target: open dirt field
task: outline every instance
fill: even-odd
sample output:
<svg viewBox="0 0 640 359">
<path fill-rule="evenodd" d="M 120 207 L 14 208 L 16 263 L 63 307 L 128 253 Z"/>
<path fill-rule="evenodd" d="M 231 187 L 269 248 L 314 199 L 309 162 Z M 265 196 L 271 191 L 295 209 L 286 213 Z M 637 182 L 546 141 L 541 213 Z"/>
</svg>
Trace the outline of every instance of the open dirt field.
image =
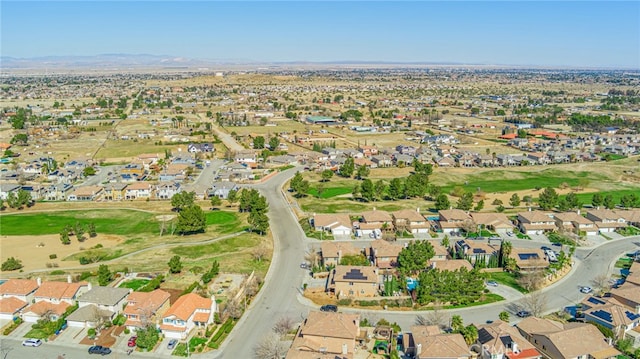
<svg viewBox="0 0 640 359">
<path fill-rule="evenodd" d="M 51 267 L 52 270 L 78 266 L 78 261 L 62 261 L 65 257 L 100 244 L 105 248 L 112 248 L 123 240 L 120 236 L 99 234 L 94 238 L 89 238 L 80 244 L 74 237 L 69 245 L 63 245 L 60 240 L 59 235 L 55 235 L 29 236 L 2 236 L 0 247 L 0 261 L 3 261 L 10 257 L 14 257 L 22 261 L 23 266 L 22 270 L 26 271 L 45 268 L 46 263 L 58 264 L 58 267 Z M 56 260 L 48 257 L 53 254 L 57 255 Z"/>
</svg>

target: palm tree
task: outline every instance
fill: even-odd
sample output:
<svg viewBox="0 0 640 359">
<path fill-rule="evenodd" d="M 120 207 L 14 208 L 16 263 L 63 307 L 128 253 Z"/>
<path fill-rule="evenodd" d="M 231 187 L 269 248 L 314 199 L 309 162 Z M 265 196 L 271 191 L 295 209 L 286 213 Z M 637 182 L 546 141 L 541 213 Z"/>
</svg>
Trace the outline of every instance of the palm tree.
<svg viewBox="0 0 640 359">
<path fill-rule="evenodd" d="M 502 241 L 499 254 L 499 261 L 502 267 L 505 267 L 510 255 L 512 250 L 512 246 L 511 242 L 507 241 Z"/>
</svg>

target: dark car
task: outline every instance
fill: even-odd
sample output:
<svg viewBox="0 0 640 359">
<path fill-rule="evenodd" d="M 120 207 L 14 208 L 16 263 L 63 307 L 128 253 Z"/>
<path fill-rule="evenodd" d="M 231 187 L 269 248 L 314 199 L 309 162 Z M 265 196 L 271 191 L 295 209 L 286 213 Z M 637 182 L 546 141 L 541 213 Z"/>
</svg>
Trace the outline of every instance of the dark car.
<svg viewBox="0 0 640 359">
<path fill-rule="evenodd" d="M 167 349 L 171 350 L 174 349 L 178 342 L 178 340 L 176 339 L 172 339 L 168 342 Z"/>
<path fill-rule="evenodd" d="M 338 309 L 336 305 L 324 305 L 320 307 L 320 311 L 327 312 L 337 312 Z"/>
<path fill-rule="evenodd" d="M 544 251 L 551 251 L 551 248 L 546 246 L 542 246 L 541 249 Z"/>
<path fill-rule="evenodd" d="M 93 346 L 88 349 L 88 353 L 91 354 L 107 355 L 111 353 L 111 349 L 109 348 L 97 345 L 98 346 Z"/>
<path fill-rule="evenodd" d="M 518 312 L 517 311 L 516 315 L 521 318 L 525 318 L 531 316 L 531 313 L 528 311 L 522 310 Z"/>
</svg>

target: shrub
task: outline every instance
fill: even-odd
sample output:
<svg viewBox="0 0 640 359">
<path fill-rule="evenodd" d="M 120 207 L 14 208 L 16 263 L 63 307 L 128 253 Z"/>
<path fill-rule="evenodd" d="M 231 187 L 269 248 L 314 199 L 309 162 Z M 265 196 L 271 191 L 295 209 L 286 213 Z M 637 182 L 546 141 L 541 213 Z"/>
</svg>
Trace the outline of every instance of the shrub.
<svg viewBox="0 0 640 359">
<path fill-rule="evenodd" d="M 11 324 L 11 325 L 5 328 L 3 332 L 3 335 L 8 335 L 16 329 L 23 321 L 21 318 L 16 318 Z"/>
<path fill-rule="evenodd" d="M 87 331 L 87 335 L 90 337 L 94 337 L 96 334 L 96 329 L 94 328 L 89 328 Z"/>
<path fill-rule="evenodd" d="M 356 303 L 360 306 L 366 307 L 369 306 L 377 306 L 379 303 L 376 301 L 371 301 L 361 300 Z"/>
<path fill-rule="evenodd" d="M 57 254 L 50 254 L 49 257 L 51 259 L 55 259 L 57 258 Z"/>
<path fill-rule="evenodd" d="M 66 273 L 65 271 L 61 270 L 55 270 L 50 272 L 50 275 L 62 275 Z"/>
<path fill-rule="evenodd" d="M 126 335 L 130 334 L 130 330 L 129 328 L 125 328 L 124 330 L 124 334 Z"/>
<path fill-rule="evenodd" d="M 352 299 L 348 298 L 344 298 L 346 299 L 342 299 L 338 300 L 338 305 L 347 306 L 351 305 L 352 301 Z"/>
<path fill-rule="evenodd" d="M 15 270 L 20 269 L 23 267 L 22 263 L 20 260 L 13 257 L 10 257 L 2 263 L 1 268 L 2 271 L 11 271 Z"/>
</svg>

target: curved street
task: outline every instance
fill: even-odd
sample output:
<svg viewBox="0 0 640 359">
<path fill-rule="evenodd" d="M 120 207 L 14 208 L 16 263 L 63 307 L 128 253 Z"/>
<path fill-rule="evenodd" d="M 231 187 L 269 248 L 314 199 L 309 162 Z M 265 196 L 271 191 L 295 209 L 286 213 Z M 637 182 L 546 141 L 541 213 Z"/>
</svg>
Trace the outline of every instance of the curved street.
<svg viewBox="0 0 640 359">
<path fill-rule="evenodd" d="M 281 188 L 300 168 L 293 168 L 278 174 L 265 183 L 254 186 L 268 199 L 270 224 L 274 240 L 274 255 L 262 289 L 247 310 L 214 357 L 224 358 L 228 357 L 247 358 L 253 357 L 253 348 L 272 327 L 279 318 L 286 316 L 296 320 L 305 318 L 309 310 L 320 307 L 308 303 L 301 295 L 301 283 L 308 272 L 300 270 L 299 266 L 311 244 L 318 241 L 306 238 Z M 611 274 L 614 260 L 624 253 L 637 249 L 640 245 L 640 235 L 607 242 L 597 247 L 584 247 L 576 249 L 574 268 L 563 279 L 542 290 L 546 297 L 546 312 L 553 312 L 578 302 L 585 296 L 578 290 L 581 285 L 590 285 L 593 279 L 601 273 Z M 517 295 L 510 299 L 487 305 L 460 309 L 444 310 L 447 315 L 460 314 L 466 323 L 480 323 L 497 319 L 499 312 L 506 310 L 513 313 L 521 297 Z M 417 315 L 425 312 L 410 311 L 381 311 L 341 308 L 340 311 L 359 313 L 364 317 L 374 321 L 383 317 L 391 322 L 396 322 L 406 330 L 414 323 Z M 539 247 L 539 243 L 529 241 L 514 241 L 514 246 Z M 512 315 L 513 323 L 518 318 Z"/>
</svg>

